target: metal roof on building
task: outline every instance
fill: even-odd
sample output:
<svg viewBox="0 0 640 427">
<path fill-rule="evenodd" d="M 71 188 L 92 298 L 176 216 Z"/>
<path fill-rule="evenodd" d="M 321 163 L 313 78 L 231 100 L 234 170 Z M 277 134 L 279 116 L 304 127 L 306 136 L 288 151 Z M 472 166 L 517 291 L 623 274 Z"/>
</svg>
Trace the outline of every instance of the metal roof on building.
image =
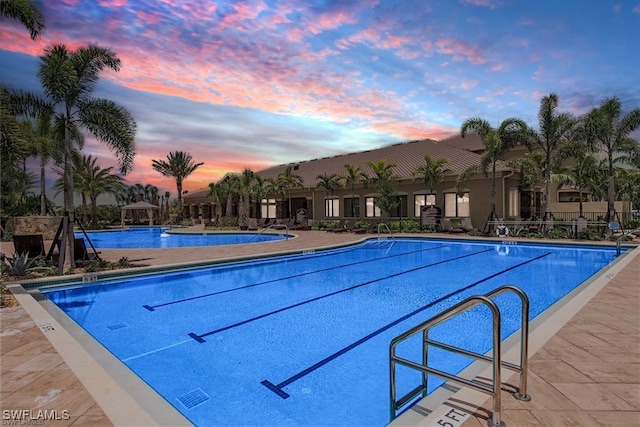
<svg viewBox="0 0 640 427">
<path fill-rule="evenodd" d="M 449 160 L 446 166 L 448 175 L 458 175 L 470 167 L 481 164 L 481 155 L 458 147 L 456 138 L 451 138 L 440 142 L 428 139 L 399 143 L 375 149 L 316 159 L 285 164 L 272 167 L 257 172 L 261 177 L 274 179 L 289 166 L 293 167 L 293 172 L 303 178 L 305 188 L 315 187 L 318 175 L 335 173 L 340 176 L 345 174 L 345 164 L 359 167 L 372 178 L 373 173 L 367 165 L 368 162 L 376 162 L 383 159 L 396 166 L 392 169 L 400 180 L 413 179 L 413 170 L 424 164 L 424 154 L 428 154 L 434 160 L 445 158 Z M 483 144 L 479 137 L 473 133 L 463 139 L 469 141 L 469 146 L 477 147 L 478 143 Z M 505 168 L 501 161 L 500 168 Z"/>
</svg>

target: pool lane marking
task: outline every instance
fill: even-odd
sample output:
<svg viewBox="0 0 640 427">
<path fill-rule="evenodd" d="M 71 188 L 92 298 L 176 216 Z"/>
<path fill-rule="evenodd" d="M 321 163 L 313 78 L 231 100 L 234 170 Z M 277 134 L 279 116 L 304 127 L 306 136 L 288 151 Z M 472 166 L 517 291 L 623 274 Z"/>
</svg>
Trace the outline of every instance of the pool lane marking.
<svg viewBox="0 0 640 427">
<path fill-rule="evenodd" d="M 447 299 L 471 288 L 481 283 L 498 276 L 504 273 L 552 254 L 552 252 L 548 252 L 519 264 L 493 274 L 458 290 L 454 291 L 411 312 L 382 327 L 327 357 L 283 381 L 278 384 L 274 384 L 268 380 L 264 380 L 260 383 L 284 399 L 288 398 L 290 395 L 283 390 L 282 388 L 287 386 L 337 358 L 374 337 L 382 333 L 413 316 Z"/>
<path fill-rule="evenodd" d="M 220 328 L 201 334 L 189 333 L 188 335 L 195 340 L 201 343 L 207 342 L 203 338 L 214 334 L 246 324 L 272 315 L 291 309 L 332 296 L 359 288 L 377 282 L 395 277 L 437 265 L 484 253 L 493 251 L 493 248 L 468 254 L 446 260 L 444 260 L 414 268 L 380 278 L 375 279 L 346 288 L 313 298 L 288 306 L 257 316 Z"/>
<path fill-rule="evenodd" d="M 209 297 L 231 292 L 250 288 L 283 280 L 287 280 L 312 274 L 319 273 L 351 266 L 403 256 L 409 255 L 415 253 L 428 251 L 446 247 L 447 245 L 438 246 L 406 252 L 398 254 L 386 256 L 378 258 L 364 260 L 332 267 L 329 267 L 317 270 L 310 271 L 293 275 L 269 280 L 239 287 L 196 296 L 154 305 L 143 305 L 144 308 L 150 311 L 155 311 L 156 308 L 190 301 L 202 298 Z"/>
<path fill-rule="evenodd" d="M 191 339 L 187 339 L 170 345 L 153 350 L 133 356 L 126 358 L 122 359 L 121 358 L 122 362 L 126 362 L 145 356 L 161 351 L 187 343 L 192 341 Z"/>
</svg>

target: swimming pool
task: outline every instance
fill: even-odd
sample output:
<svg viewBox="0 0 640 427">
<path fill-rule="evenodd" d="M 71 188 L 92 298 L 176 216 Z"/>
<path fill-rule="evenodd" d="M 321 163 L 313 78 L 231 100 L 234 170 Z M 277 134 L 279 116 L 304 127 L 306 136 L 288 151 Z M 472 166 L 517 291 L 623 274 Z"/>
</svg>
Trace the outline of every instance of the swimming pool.
<svg viewBox="0 0 640 427">
<path fill-rule="evenodd" d="M 92 232 L 87 232 L 88 237 L 96 248 L 110 248 L 114 249 L 137 248 L 169 248 L 203 246 L 239 244 L 275 241 L 290 238 L 287 234 L 234 232 L 217 233 L 172 233 L 169 229 L 161 227 L 142 227 L 129 229 Z M 84 237 L 82 233 L 76 233 L 77 238 Z"/>
<path fill-rule="evenodd" d="M 483 294 L 508 282 L 525 290 L 531 301 L 531 319 L 616 258 L 614 250 L 605 248 L 533 245 L 523 244 L 505 246 L 487 243 L 438 240 L 400 239 L 371 241 L 351 247 L 167 273 L 161 276 L 134 278 L 87 286 L 42 291 L 57 305 L 195 424 L 242 425 L 286 424 L 307 425 L 385 425 L 388 421 L 388 343 L 394 336 L 471 295 Z M 484 353 L 488 335 L 474 334 L 470 339 L 458 331 L 479 328 L 477 310 L 432 330 L 435 338 Z M 519 302 L 506 296 L 496 299 L 504 314 L 503 339 L 519 328 Z M 442 370 L 457 372 L 468 364 L 468 359 L 433 355 L 431 360 Z M 415 378 L 409 372 L 399 378 L 399 387 L 413 388 Z M 408 354 L 417 351 L 418 343 L 410 343 L 403 351 Z M 438 384 L 430 381 L 431 390 Z"/>
</svg>

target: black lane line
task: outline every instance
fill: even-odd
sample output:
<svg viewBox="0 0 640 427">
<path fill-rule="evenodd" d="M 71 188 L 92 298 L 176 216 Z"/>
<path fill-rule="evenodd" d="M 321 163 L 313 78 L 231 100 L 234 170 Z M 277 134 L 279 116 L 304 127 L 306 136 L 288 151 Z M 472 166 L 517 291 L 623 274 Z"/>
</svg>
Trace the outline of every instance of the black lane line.
<svg viewBox="0 0 640 427">
<path fill-rule="evenodd" d="M 398 276 L 413 272 L 433 266 L 460 259 L 492 251 L 494 249 L 488 249 L 478 252 L 476 252 L 426 265 L 414 268 L 377 279 L 372 280 L 327 294 L 309 299 L 292 305 L 288 306 L 239 322 L 202 334 L 189 333 L 188 335 L 195 340 L 201 343 L 205 343 L 204 337 L 211 335 L 239 326 L 279 313 L 291 309 L 319 300 L 371 284 L 377 282 Z"/>
<path fill-rule="evenodd" d="M 143 305 L 144 308 L 150 311 L 155 311 L 155 309 L 161 307 L 185 302 L 207 297 L 209 297 L 254 287 L 262 285 L 312 274 L 348 267 L 355 265 L 408 255 L 415 253 L 438 249 L 447 246 L 445 245 L 441 245 L 430 248 L 411 251 L 403 253 L 355 262 L 341 265 L 297 274 L 289 276 L 256 283 L 239 287 L 182 299 L 155 305 Z"/>
<path fill-rule="evenodd" d="M 415 315 L 453 296 L 469 289 L 481 283 L 498 276 L 504 273 L 552 254 L 549 252 L 491 275 L 473 283 L 463 288 L 450 293 L 384 326 L 342 349 L 294 375 L 278 384 L 274 384 L 268 380 L 264 380 L 260 383 L 285 400 L 290 395 L 281 389 L 296 381 L 351 350 L 394 326 Z"/>
</svg>

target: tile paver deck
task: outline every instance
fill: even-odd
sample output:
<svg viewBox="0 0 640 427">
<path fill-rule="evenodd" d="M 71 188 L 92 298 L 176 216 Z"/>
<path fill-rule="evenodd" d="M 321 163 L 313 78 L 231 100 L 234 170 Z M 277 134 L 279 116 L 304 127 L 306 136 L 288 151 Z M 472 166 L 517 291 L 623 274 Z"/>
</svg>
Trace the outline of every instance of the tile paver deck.
<svg viewBox="0 0 640 427">
<path fill-rule="evenodd" d="M 505 394 L 501 419 L 511 426 L 640 426 L 640 262 L 639 249 L 635 250 L 633 259 L 619 272 L 574 316 L 530 358 L 529 392 L 533 397 L 532 402 L 518 402 Z M 46 334 L 23 307 L 0 309 L 0 353 L 2 357 L 0 384 L 0 411 L 5 417 L 7 410 L 31 411 L 16 417 L 24 422 L 25 418 L 46 415 L 69 419 L 47 420 L 31 420 L 31 424 L 58 426 L 105 425 L 123 425 L 122 418 L 116 419 L 106 414 L 114 409 L 101 405 L 100 385 L 94 384 L 79 371 L 82 382 L 50 342 Z M 339 234 L 302 230 L 300 237 L 286 241 L 217 247 L 150 250 L 103 250 L 101 256 L 111 261 L 126 257 L 131 261 L 153 266 L 258 255 L 265 253 L 296 251 L 357 241 L 363 236 L 344 233 Z M 475 414 L 464 421 L 464 426 L 486 426 L 490 402 L 476 410 L 460 400 L 457 407 Z M 124 423 L 130 425 L 151 425 L 150 417 Z M 505 381 L 510 384 L 517 384 L 517 377 Z M 454 397 L 444 405 L 457 404 Z M 11 252 L 3 246 L 2 251 Z M 3 425 L 9 421 L 3 418 Z"/>
</svg>

